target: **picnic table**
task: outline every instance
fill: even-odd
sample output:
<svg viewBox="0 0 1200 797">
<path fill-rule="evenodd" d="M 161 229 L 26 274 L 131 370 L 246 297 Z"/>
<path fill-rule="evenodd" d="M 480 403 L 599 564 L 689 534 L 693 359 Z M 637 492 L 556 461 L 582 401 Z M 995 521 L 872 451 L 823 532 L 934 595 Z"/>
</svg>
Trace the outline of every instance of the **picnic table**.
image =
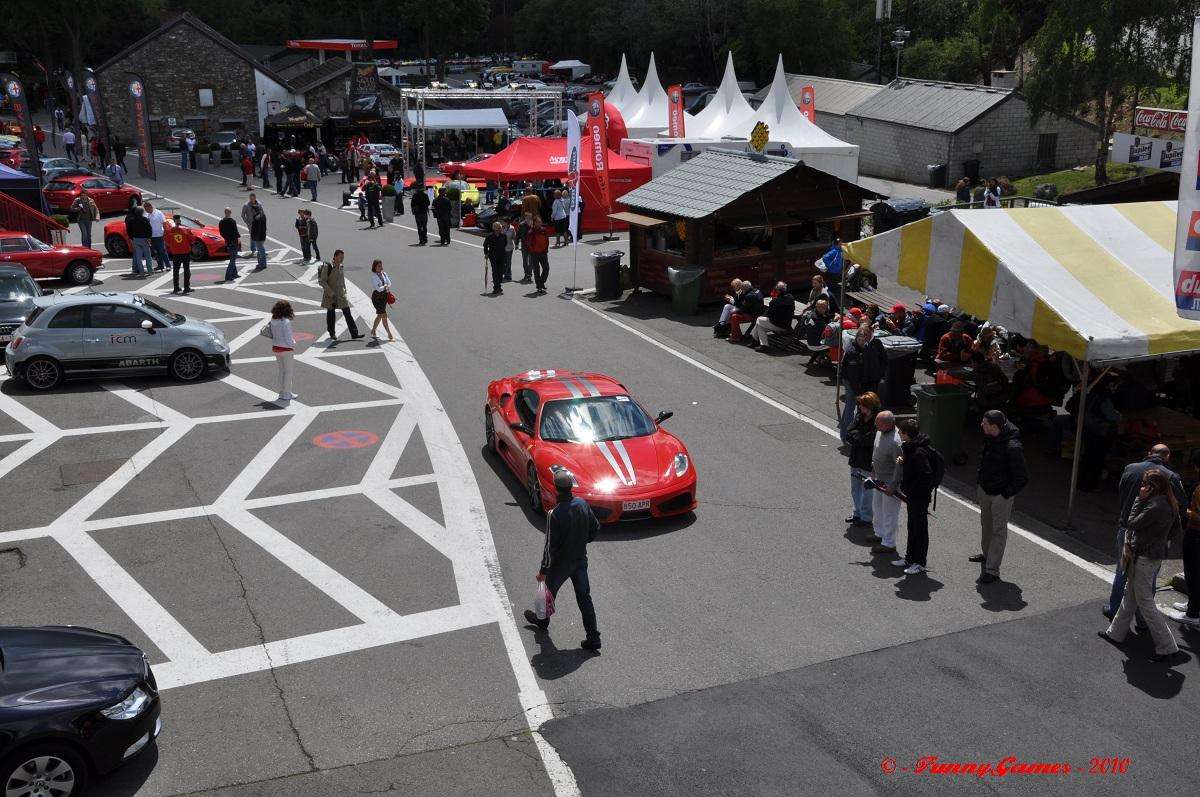
<svg viewBox="0 0 1200 797">
<path fill-rule="evenodd" d="M 847 291 L 845 295 L 849 299 L 865 307 L 876 306 L 889 313 L 893 306 L 900 304 L 912 310 L 920 310 L 920 305 L 903 301 L 877 290 L 864 289 L 855 291 Z"/>
</svg>

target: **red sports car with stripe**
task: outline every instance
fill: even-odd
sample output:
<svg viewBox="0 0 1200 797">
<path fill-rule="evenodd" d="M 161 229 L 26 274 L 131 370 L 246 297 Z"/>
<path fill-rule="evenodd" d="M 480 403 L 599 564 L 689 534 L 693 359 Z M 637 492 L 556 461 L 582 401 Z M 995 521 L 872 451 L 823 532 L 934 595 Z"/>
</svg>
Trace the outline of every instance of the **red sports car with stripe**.
<svg viewBox="0 0 1200 797">
<path fill-rule="evenodd" d="M 531 507 L 539 514 L 555 506 L 554 472 L 566 468 L 576 481 L 575 495 L 586 500 L 602 523 L 663 517 L 690 512 L 696 507 L 696 471 L 684 443 L 660 426 L 672 414 L 666 411 L 653 418 L 616 379 L 601 374 L 539 369 L 496 380 L 489 384 L 483 422 L 487 448 L 505 460 L 516 476 L 524 482 Z"/>
<path fill-rule="evenodd" d="M 179 216 L 183 221 L 184 226 L 190 229 L 195 235 L 191 256 L 195 260 L 229 258 L 229 253 L 217 225 L 207 225 L 196 219 L 185 216 Z M 104 243 L 107 253 L 114 257 L 128 257 L 132 251 L 132 242 L 128 235 L 125 222 L 121 219 L 107 223 L 104 228 Z M 174 225 L 174 216 L 167 215 L 164 225 L 164 231 L 170 230 Z"/>
</svg>

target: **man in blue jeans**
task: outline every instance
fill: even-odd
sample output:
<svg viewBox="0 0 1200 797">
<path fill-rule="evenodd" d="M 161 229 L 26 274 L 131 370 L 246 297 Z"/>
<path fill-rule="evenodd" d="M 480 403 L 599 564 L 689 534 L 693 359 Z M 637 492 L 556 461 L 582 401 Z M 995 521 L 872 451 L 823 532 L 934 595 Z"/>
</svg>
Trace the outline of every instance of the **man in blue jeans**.
<svg viewBox="0 0 1200 797">
<path fill-rule="evenodd" d="M 149 276 L 152 270 L 150 248 L 150 242 L 152 230 L 150 223 L 145 217 L 143 207 L 133 206 L 125 218 L 126 231 L 132 243 L 132 273 L 136 276 Z"/>
<path fill-rule="evenodd" d="M 218 229 L 225 243 L 229 256 L 229 262 L 224 277 L 225 283 L 238 279 L 237 260 L 240 249 L 240 234 L 236 222 L 232 217 L 232 209 L 227 206 L 224 210 L 224 217 L 219 221 Z"/>
<path fill-rule="evenodd" d="M 262 206 L 255 202 L 252 209 L 249 227 L 251 242 L 250 251 L 257 254 L 257 266 L 255 270 L 261 271 L 267 268 L 267 256 L 265 244 L 267 235 L 266 226 L 266 216 Z"/>
<path fill-rule="evenodd" d="M 1156 469 L 1165 473 L 1182 513 L 1188 506 L 1187 496 L 1180 477 L 1169 467 L 1171 452 L 1167 445 L 1159 443 L 1151 447 L 1144 460 L 1126 466 L 1119 481 L 1118 492 L 1120 511 L 1116 536 L 1117 563 L 1109 599 L 1103 610 L 1104 616 L 1111 620 L 1119 609 L 1126 586 L 1126 574 L 1120 567 L 1122 550 L 1125 542 L 1125 532 L 1130 514 L 1144 475 L 1149 469 Z M 1138 628 L 1145 628 L 1145 622 L 1139 610 L 1135 617 Z M 1157 584 L 1158 571 L 1156 570 L 1152 579 Z"/>
<path fill-rule="evenodd" d="M 545 546 L 542 561 L 536 579 L 544 582 L 555 597 L 568 578 L 572 583 L 586 636 L 579 646 L 599 654 L 601 643 L 588 578 L 586 547 L 595 537 L 599 529 L 599 523 L 587 503 L 581 499 L 573 496 L 574 477 L 568 470 L 560 469 L 554 475 L 557 504 L 548 517 Z M 541 620 L 530 610 L 525 610 L 524 618 L 543 632 L 549 627 L 549 618 Z"/>
</svg>

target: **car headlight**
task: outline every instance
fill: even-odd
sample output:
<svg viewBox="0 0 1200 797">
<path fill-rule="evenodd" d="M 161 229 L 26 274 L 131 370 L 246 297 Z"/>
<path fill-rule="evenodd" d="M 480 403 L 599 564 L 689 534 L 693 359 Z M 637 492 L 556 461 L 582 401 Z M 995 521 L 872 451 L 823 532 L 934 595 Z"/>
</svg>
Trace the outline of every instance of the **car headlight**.
<svg viewBox="0 0 1200 797">
<path fill-rule="evenodd" d="M 209 332 L 209 338 L 213 345 L 220 350 L 224 350 L 226 347 L 226 341 L 222 336 L 215 334 Z"/>
<path fill-rule="evenodd" d="M 673 468 L 674 472 L 677 477 L 682 476 L 686 473 L 689 467 L 689 461 L 687 455 L 683 453 L 680 453 L 675 456 L 673 463 Z"/>
<path fill-rule="evenodd" d="M 135 718 L 141 714 L 150 703 L 151 698 L 141 687 L 137 687 L 122 701 L 112 706 L 101 710 L 102 714 L 110 719 L 119 720 L 127 720 Z"/>
</svg>

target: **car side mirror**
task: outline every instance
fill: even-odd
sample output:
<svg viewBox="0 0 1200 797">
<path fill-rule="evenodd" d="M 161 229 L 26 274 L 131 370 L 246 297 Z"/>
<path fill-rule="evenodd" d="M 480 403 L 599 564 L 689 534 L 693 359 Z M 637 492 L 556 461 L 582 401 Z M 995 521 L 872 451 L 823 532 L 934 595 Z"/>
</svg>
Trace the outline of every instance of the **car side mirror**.
<svg viewBox="0 0 1200 797">
<path fill-rule="evenodd" d="M 672 411 L 662 411 L 656 416 L 655 421 L 656 424 L 660 424 L 674 416 Z"/>
<path fill-rule="evenodd" d="M 140 324 L 141 328 L 151 334 L 155 334 L 154 326 L 152 322 L 148 319 L 144 319 Z"/>
<path fill-rule="evenodd" d="M 512 430 L 520 432 L 529 436 L 532 436 L 532 430 L 525 424 L 521 422 L 514 422 L 509 424 Z"/>
</svg>

